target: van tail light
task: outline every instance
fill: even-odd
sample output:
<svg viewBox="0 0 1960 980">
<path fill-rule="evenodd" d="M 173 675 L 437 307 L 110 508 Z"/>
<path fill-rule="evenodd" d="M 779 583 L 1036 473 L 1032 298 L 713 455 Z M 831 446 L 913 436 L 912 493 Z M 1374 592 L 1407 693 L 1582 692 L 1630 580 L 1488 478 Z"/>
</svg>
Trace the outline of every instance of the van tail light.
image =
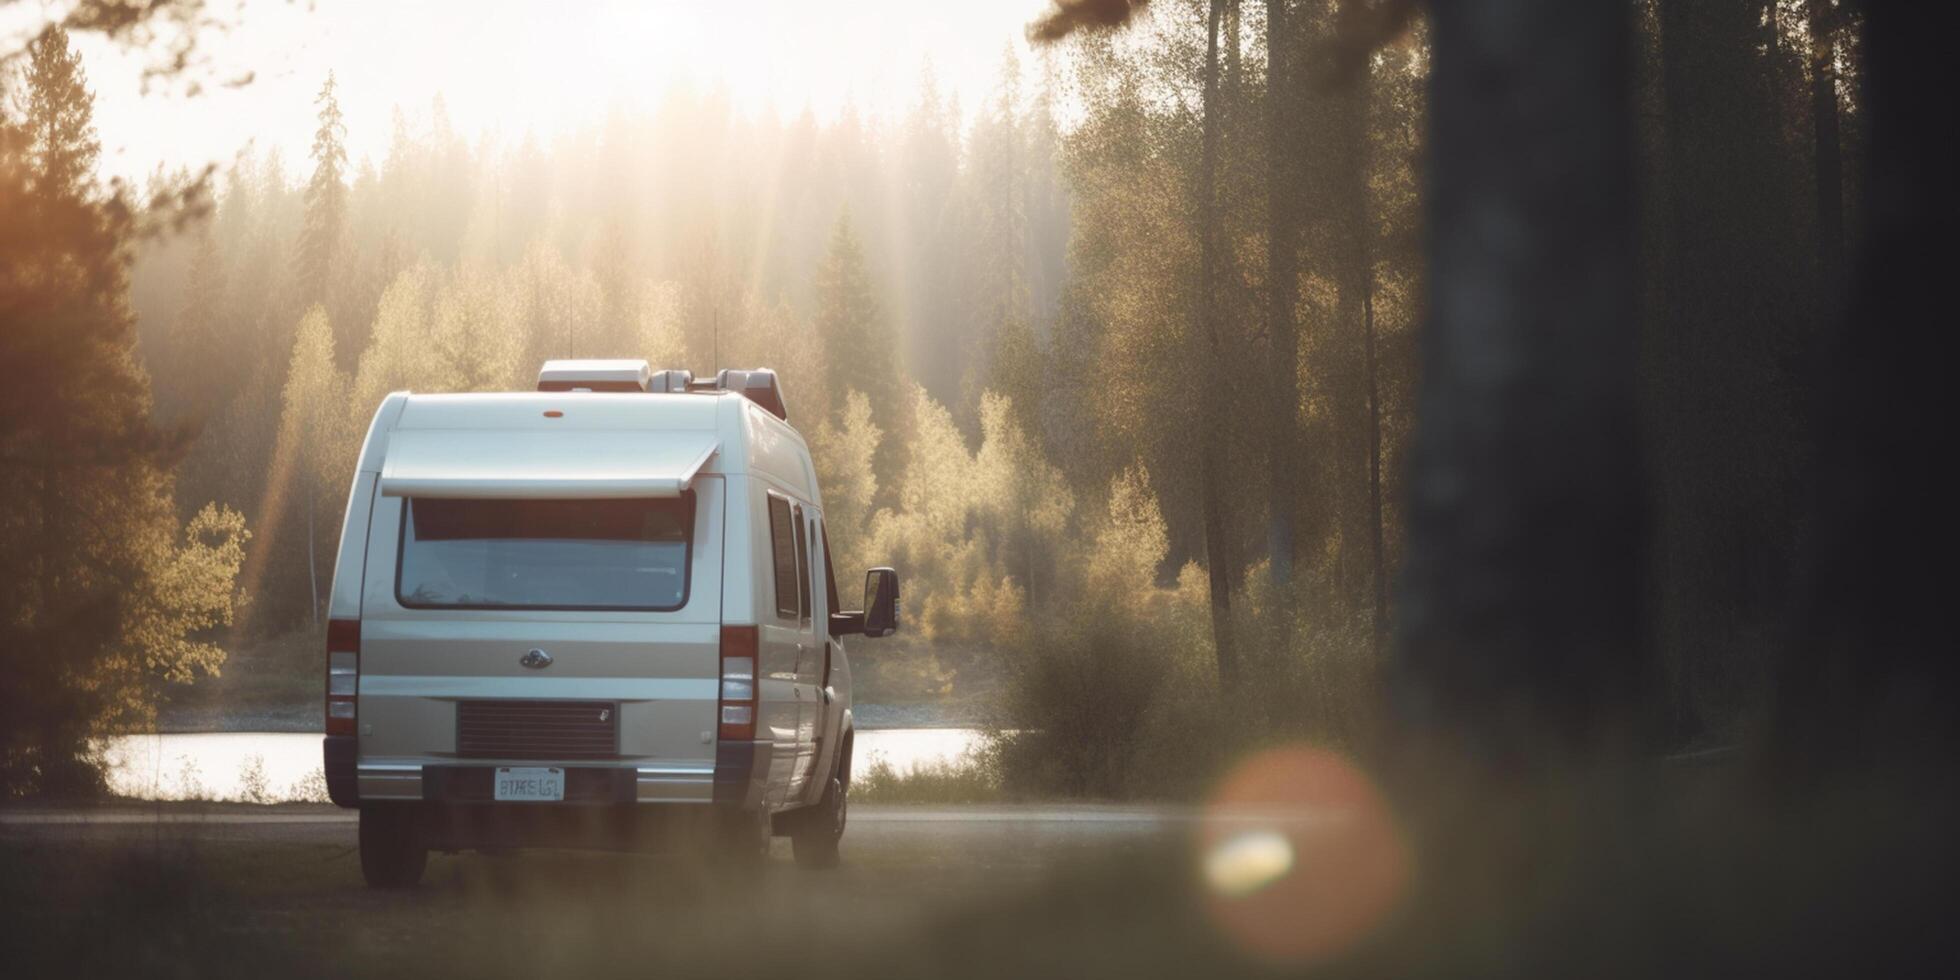
<svg viewBox="0 0 1960 980">
<path fill-rule="evenodd" d="M 358 690 L 360 639 L 360 621 L 356 619 L 329 619 L 327 634 L 327 660 L 325 712 L 327 735 L 354 735 L 356 731 L 356 697 Z"/>
<path fill-rule="evenodd" d="M 754 626 L 723 626 L 720 636 L 719 738 L 725 740 L 753 740 L 756 728 L 758 678 L 757 673 L 758 629 Z"/>
</svg>

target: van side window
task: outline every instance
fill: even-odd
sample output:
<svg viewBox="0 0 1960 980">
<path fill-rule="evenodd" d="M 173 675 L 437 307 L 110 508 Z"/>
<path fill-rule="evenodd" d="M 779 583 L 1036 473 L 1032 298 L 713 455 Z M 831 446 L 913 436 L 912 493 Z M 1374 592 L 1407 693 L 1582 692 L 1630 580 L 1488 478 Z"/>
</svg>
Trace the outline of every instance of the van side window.
<svg viewBox="0 0 1960 980">
<path fill-rule="evenodd" d="M 787 500 L 772 496 L 768 500 L 772 542 L 776 612 L 782 618 L 794 620 L 800 616 L 795 531 L 790 505 Z"/>
<path fill-rule="evenodd" d="M 794 508 L 796 558 L 799 571 L 797 576 L 798 592 L 798 619 L 801 624 L 808 624 L 811 613 L 811 598 L 807 535 L 803 509 L 799 506 Z"/>
<path fill-rule="evenodd" d="M 834 614 L 841 611 L 830 551 L 828 544 L 827 527 L 819 517 L 817 531 L 821 545 L 823 560 L 822 571 L 825 597 L 828 611 Z"/>
</svg>

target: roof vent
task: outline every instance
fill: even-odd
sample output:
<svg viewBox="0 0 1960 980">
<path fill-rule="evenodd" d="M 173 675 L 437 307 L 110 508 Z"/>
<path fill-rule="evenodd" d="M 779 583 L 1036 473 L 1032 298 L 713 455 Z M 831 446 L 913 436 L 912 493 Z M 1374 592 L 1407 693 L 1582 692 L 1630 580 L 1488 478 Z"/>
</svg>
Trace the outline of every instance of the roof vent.
<svg viewBox="0 0 1960 980">
<path fill-rule="evenodd" d="M 644 392 L 649 390 L 650 371 L 648 362 L 643 359 L 579 359 L 547 361 L 539 373 L 537 390 L 549 392 Z"/>
<path fill-rule="evenodd" d="M 716 388 L 740 393 L 779 418 L 787 421 L 786 409 L 776 372 L 770 369 L 760 368 L 747 370 L 724 369 L 716 375 Z"/>
<path fill-rule="evenodd" d="M 681 369 L 667 369 L 652 373 L 646 390 L 653 393 L 686 393 L 695 382 L 691 371 Z"/>
</svg>

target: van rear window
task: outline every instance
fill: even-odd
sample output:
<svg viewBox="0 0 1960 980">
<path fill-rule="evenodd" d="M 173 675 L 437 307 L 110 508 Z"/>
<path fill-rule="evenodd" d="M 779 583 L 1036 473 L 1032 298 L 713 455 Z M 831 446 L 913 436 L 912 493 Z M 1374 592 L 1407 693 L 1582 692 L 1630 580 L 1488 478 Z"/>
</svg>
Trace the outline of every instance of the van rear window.
<svg viewBox="0 0 1960 980">
<path fill-rule="evenodd" d="M 694 499 L 688 493 L 679 499 L 579 499 L 573 500 L 412 498 L 406 502 L 398 561 L 396 591 L 399 602 L 410 608 L 497 608 L 660 611 L 678 609 L 686 602 Z"/>
</svg>

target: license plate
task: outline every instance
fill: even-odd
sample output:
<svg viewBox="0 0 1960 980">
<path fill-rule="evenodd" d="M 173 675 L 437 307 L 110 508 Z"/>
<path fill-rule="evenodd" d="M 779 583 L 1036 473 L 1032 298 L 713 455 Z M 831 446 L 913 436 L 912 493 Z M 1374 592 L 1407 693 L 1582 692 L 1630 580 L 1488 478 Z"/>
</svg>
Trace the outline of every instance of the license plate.
<svg viewBox="0 0 1960 980">
<path fill-rule="evenodd" d="M 564 769 L 557 767 L 497 767 L 495 774 L 494 801 L 526 801 L 539 802 L 560 801 L 564 799 Z"/>
</svg>

